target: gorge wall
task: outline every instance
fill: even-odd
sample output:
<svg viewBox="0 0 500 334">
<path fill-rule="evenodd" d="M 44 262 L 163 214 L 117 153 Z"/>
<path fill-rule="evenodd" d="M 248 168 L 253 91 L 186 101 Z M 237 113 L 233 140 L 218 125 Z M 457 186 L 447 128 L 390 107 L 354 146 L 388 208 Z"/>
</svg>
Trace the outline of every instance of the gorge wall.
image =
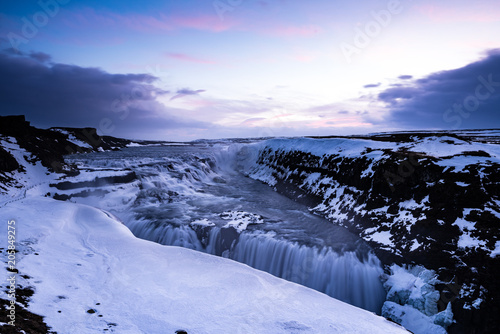
<svg viewBox="0 0 500 334">
<path fill-rule="evenodd" d="M 267 183 L 280 192 L 309 205 L 317 213 L 325 216 L 334 223 L 344 226 L 370 243 L 379 258 L 386 264 L 422 265 L 438 273 L 439 281 L 435 287 L 441 292 L 438 304 L 439 311 L 444 310 L 450 301 L 456 322 L 449 329 L 449 333 L 490 333 L 500 328 L 499 315 L 500 285 L 497 278 L 500 273 L 500 171 L 499 146 L 484 136 L 471 138 L 454 134 L 416 134 L 403 136 L 375 138 L 277 139 L 264 142 L 249 150 L 242 149 L 239 162 L 249 176 Z M 256 157 L 257 164 L 248 163 Z"/>
</svg>

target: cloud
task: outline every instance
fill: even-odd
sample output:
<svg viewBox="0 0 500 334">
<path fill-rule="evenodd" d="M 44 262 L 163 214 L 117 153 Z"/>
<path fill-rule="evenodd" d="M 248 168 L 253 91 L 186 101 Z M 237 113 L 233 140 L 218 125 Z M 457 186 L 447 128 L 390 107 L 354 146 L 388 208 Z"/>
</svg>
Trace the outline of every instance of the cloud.
<svg viewBox="0 0 500 334">
<path fill-rule="evenodd" d="M 303 52 L 296 54 L 293 57 L 294 60 L 301 62 L 307 63 L 312 61 L 316 59 L 317 57 L 317 55 L 315 54 Z"/>
<path fill-rule="evenodd" d="M 125 28 L 129 30 L 152 33 L 167 32 L 185 29 L 190 29 L 213 32 L 221 32 L 230 29 L 234 24 L 230 19 L 221 21 L 215 12 L 211 15 L 201 14 L 191 15 L 158 13 L 157 15 L 131 14 L 119 14 L 114 12 L 104 11 L 97 11 L 92 8 L 84 8 L 76 11 L 67 12 L 65 16 L 64 23 L 73 28 L 98 29 L 108 29 L 112 28 L 123 29 Z"/>
<path fill-rule="evenodd" d="M 432 128 L 446 129 L 469 128 L 491 128 L 500 126 L 500 49 L 488 51 L 484 58 L 461 68 L 433 73 L 421 79 L 408 81 L 404 86 L 389 88 L 378 94 L 377 101 L 385 103 L 390 112 L 388 121 L 407 128 Z"/>
<path fill-rule="evenodd" d="M 414 7 L 417 11 L 433 20 L 433 21 L 442 23 L 465 22 L 478 22 L 480 23 L 497 22 L 500 14 L 500 9 L 497 7 L 488 5 L 488 2 L 482 4 L 480 3 L 476 6 L 474 10 L 471 10 L 469 6 L 453 6 L 430 4 L 423 4 L 415 5 Z"/>
<path fill-rule="evenodd" d="M 194 57 L 185 54 L 179 53 L 169 53 L 168 52 L 167 57 L 178 60 L 189 62 L 204 64 L 214 64 L 217 62 L 213 61 L 207 60 Z"/>
<path fill-rule="evenodd" d="M 380 82 L 376 84 L 369 84 L 362 86 L 365 88 L 375 88 L 380 86 L 381 84 Z"/>
<path fill-rule="evenodd" d="M 390 104 L 395 105 L 397 104 L 399 100 L 404 99 L 410 99 L 419 93 L 419 89 L 411 87 L 398 86 L 398 87 L 388 89 L 378 94 L 378 98 L 383 101 Z"/>
<path fill-rule="evenodd" d="M 408 80 L 413 78 L 413 76 L 411 75 L 401 75 L 397 78 L 403 80 Z"/>
<path fill-rule="evenodd" d="M 192 95 L 197 95 L 202 92 L 203 92 L 207 91 L 202 89 L 198 90 L 193 90 L 186 88 L 181 89 L 177 90 L 177 94 L 173 96 L 170 100 L 175 100 L 173 99 L 181 98 L 185 96 Z"/>
<path fill-rule="evenodd" d="M 323 32 L 323 29 L 317 25 L 304 25 L 300 26 L 282 25 L 277 25 L 272 27 L 263 29 L 262 32 L 268 35 L 280 37 L 312 37 L 317 35 Z"/>
<path fill-rule="evenodd" d="M 267 119 L 262 117 L 258 117 L 256 118 L 251 118 L 244 120 L 241 124 L 241 125 L 246 126 L 256 126 L 261 121 L 265 120 Z"/>
<path fill-rule="evenodd" d="M 208 128 L 210 124 L 181 118 L 177 114 L 182 115 L 182 111 L 167 107 L 157 101 L 157 97 L 167 94 L 169 92 L 158 88 L 154 84 L 158 78 L 148 74 L 112 74 L 97 68 L 88 68 L 64 64 L 46 64 L 51 57 L 43 53 L 13 55 L 0 52 L 0 113 L 5 115 L 22 114 L 36 126 L 44 127 L 61 126 L 71 126 L 78 127 L 89 126 L 98 128 L 102 134 L 125 136 L 140 136 L 145 133 L 158 135 L 169 129 L 182 127 L 187 128 Z M 191 92 L 181 90 L 184 95 Z"/>
<path fill-rule="evenodd" d="M 44 63 L 49 61 L 53 58 L 51 56 L 45 53 L 41 52 L 31 52 L 29 56 L 34 59 L 40 62 L 40 63 Z"/>
</svg>

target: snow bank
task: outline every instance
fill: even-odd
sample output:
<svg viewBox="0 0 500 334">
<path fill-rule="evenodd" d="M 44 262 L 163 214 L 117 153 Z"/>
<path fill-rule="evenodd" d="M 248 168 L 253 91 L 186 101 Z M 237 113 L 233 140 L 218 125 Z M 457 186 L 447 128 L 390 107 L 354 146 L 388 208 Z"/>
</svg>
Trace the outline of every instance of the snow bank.
<svg viewBox="0 0 500 334">
<path fill-rule="evenodd" d="M 17 266 L 21 274 L 30 276 L 24 283 L 34 288 L 35 292 L 29 307 L 32 312 L 45 316 L 46 323 L 59 333 L 101 333 L 106 330 L 122 333 L 173 333 L 181 328 L 191 334 L 208 333 L 407 333 L 404 329 L 380 317 L 299 285 L 291 283 L 233 261 L 182 248 L 165 246 L 135 238 L 126 227 L 102 211 L 86 206 L 44 198 L 29 198 L 8 205 L 2 209 L 2 220 L 14 219 L 16 223 L 18 253 Z M 7 228 L 0 230 L 1 240 L 7 240 Z"/>
</svg>

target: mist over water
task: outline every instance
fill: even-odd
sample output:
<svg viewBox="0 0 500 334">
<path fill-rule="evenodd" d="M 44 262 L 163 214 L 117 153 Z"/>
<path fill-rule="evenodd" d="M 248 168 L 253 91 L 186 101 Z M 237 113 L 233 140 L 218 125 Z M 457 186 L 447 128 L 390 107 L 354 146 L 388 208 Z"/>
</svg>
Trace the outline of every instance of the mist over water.
<svg viewBox="0 0 500 334">
<path fill-rule="evenodd" d="M 111 170 L 135 172 L 138 180 L 128 185 L 110 185 L 114 190 L 111 194 L 93 204 L 113 210 L 137 237 L 168 245 L 179 246 L 233 259 L 277 276 L 312 288 L 336 298 L 371 311 L 379 313 L 386 296 L 379 277 L 383 272 L 380 262 L 363 241 L 346 230 L 310 213 L 308 208 L 276 192 L 269 186 L 245 176 L 241 171 L 243 164 L 255 161 L 257 155 L 249 146 L 199 143 L 195 145 L 160 147 L 136 147 L 114 152 L 96 153 L 72 156 L 69 160 L 94 173 L 104 173 Z"/>
</svg>

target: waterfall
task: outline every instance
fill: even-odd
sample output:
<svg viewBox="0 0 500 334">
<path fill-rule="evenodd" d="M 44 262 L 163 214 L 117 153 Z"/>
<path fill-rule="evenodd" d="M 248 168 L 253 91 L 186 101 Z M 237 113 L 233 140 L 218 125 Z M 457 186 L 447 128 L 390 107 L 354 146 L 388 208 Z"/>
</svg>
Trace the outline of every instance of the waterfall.
<svg viewBox="0 0 500 334">
<path fill-rule="evenodd" d="M 142 239 L 143 239 L 159 243 L 164 245 L 177 246 L 196 250 L 200 251 L 204 251 L 204 248 L 198 238 L 196 233 L 188 226 L 182 226 L 176 227 L 169 224 L 161 224 L 147 223 L 143 221 L 133 221 L 127 225 L 134 235 Z"/>
<path fill-rule="evenodd" d="M 383 272 L 380 262 L 373 253 L 368 253 L 364 260 L 360 260 L 355 252 L 337 253 L 327 246 L 320 249 L 273 237 L 272 233 L 260 233 L 244 232 L 240 234 L 233 228 L 207 227 L 194 229 L 188 225 L 174 226 L 167 224 L 136 222 L 129 224 L 131 231 L 138 237 L 164 244 L 184 247 L 202 251 L 215 255 L 224 256 L 279 277 L 311 288 L 348 303 L 379 314 L 385 298 L 385 292 L 379 277 Z"/>
<path fill-rule="evenodd" d="M 275 239 L 267 234 L 260 234 L 242 233 L 234 250 L 233 259 L 290 281 L 306 286 L 353 305 L 375 312 L 379 313 L 385 298 L 385 292 L 379 278 L 383 272 L 380 262 L 373 253 L 368 253 L 366 261 L 361 261 L 355 252 L 346 252 L 339 254 L 327 247 L 322 248 L 310 247 L 293 242 Z"/>
</svg>

